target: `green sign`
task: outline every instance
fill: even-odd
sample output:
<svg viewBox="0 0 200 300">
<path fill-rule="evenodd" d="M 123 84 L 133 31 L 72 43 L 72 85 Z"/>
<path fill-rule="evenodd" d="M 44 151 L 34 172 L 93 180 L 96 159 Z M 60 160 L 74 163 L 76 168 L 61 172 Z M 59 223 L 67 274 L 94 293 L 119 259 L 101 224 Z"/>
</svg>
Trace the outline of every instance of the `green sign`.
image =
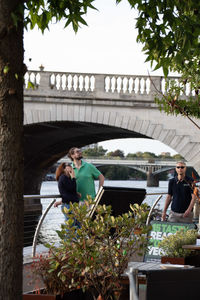
<svg viewBox="0 0 200 300">
<path fill-rule="evenodd" d="M 196 225 L 192 223 L 191 224 L 185 223 L 176 223 L 166 222 L 156 221 L 152 221 L 151 223 L 152 229 L 150 233 L 149 234 L 151 238 L 150 238 L 148 250 L 147 254 L 145 256 L 145 261 L 149 261 L 160 260 L 161 252 L 161 250 L 158 246 L 159 242 L 164 238 L 175 233 L 179 230 L 182 229 L 186 230 L 196 228 Z"/>
</svg>

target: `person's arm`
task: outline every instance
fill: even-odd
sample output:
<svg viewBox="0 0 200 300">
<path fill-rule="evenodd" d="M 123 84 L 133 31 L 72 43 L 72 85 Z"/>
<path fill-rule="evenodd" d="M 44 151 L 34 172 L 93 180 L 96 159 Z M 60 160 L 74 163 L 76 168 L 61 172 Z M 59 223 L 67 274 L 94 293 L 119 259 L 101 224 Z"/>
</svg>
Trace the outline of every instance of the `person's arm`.
<svg viewBox="0 0 200 300">
<path fill-rule="evenodd" d="M 187 217 L 190 213 L 191 212 L 194 205 L 195 200 L 195 196 L 196 195 L 192 194 L 192 198 L 189 206 L 185 212 L 184 211 L 183 217 Z"/>
<path fill-rule="evenodd" d="M 104 181 L 104 177 L 101 173 L 98 178 L 99 180 L 99 189 L 102 185 L 103 187 Z"/>
<path fill-rule="evenodd" d="M 166 213 L 169 206 L 171 202 L 172 198 L 173 197 L 169 194 L 168 193 L 166 198 L 164 207 L 162 215 L 162 221 L 165 221 L 166 219 Z"/>
<path fill-rule="evenodd" d="M 62 200 L 58 201 L 57 200 L 54 204 L 54 207 L 57 207 L 62 204 Z"/>
</svg>

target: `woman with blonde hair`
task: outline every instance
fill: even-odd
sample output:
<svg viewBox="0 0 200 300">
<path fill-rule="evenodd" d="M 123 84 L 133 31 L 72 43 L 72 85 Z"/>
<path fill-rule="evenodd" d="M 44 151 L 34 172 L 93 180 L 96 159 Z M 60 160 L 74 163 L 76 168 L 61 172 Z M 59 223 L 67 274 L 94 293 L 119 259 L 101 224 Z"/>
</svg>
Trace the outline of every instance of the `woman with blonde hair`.
<svg viewBox="0 0 200 300">
<path fill-rule="evenodd" d="M 70 206 L 70 203 L 79 202 L 79 196 L 76 190 L 76 181 L 74 171 L 70 164 L 63 163 L 57 168 L 56 173 L 56 179 L 58 182 L 58 187 L 62 200 L 58 201 L 55 202 L 54 207 L 58 207 L 60 204 L 63 213 L 65 212 L 63 210 L 65 206 L 68 210 Z M 66 215 L 64 213 L 65 217 L 66 219 Z"/>
</svg>

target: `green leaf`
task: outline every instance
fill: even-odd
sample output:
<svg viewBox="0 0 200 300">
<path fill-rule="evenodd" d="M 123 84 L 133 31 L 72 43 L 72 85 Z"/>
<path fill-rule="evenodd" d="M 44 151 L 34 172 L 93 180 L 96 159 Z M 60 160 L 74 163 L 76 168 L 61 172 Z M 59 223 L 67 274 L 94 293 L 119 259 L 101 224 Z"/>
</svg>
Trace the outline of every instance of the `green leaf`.
<svg viewBox="0 0 200 300">
<path fill-rule="evenodd" d="M 33 82 L 29 81 L 28 82 L 27 88 L 30 89 L 30 88 L 35 89 L 35 84 Z"/>
<path fill-rule="evenodd" d="M 6 74 L 9 72 L 10 68 L 8 65 L 6 65 L 3 70 L 3 73 Z"/>
</svg>

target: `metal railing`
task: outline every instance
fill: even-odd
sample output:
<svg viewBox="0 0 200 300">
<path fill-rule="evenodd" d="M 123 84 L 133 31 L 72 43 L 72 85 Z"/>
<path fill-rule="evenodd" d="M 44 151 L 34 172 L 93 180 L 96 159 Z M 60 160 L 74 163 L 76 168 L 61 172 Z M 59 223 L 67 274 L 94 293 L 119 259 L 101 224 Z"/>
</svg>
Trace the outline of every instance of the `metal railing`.
<svg viewBox="0 0 200 300">
<path fill-rule="evenodd" d="M 38 237 L 40 233 L 41 228 L 46 217 L 48 213 L 52 207 L 56 200 L 56 198 L 60 198 L 62 197 L 58 194 L 51 194 L 47 195 L 24 195 L 24 200 L 31 199 L 53 199 L 46 207 L 39 220 L 35 229 L 34 234 L 32 237 L 33 238 L 32 249 L 32 256 L 33 258 L 36 254 L 36 249 L 37 245 Z M 153 204 L 149 213 L 147 220 L 147 224 L 148 224 L 151 218 L 152 212 L 153 214 L 154 209 L 162 197 L 162 196 L 167 194 L 168 193 L 163 193 L 159 192 L 161 193 L 147 193 L 145 199 L 149 196 L 159 195 L 159 196 Z"/>
</svg>

